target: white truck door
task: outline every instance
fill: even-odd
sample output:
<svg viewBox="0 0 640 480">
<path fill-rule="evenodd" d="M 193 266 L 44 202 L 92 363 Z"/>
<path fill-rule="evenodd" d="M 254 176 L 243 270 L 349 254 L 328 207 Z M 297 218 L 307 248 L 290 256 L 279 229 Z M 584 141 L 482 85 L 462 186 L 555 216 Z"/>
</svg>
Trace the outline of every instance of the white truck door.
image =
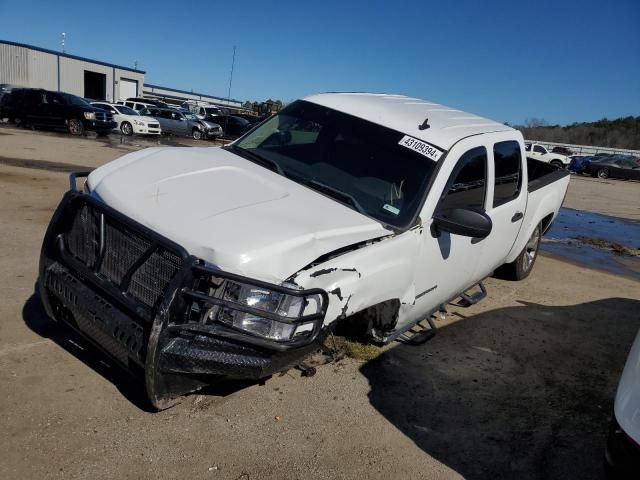
<svg viewBox="0 0 640 480">
<path fill-rule="evenodd" d="M 416 263 L 415 284 L 415 296 L 416 300 L 413 319 L 417 318 L 445 303 L 479 280 L 476 276 L 477 268 L 485 242 L 478 242 L 471 238 L 446 232 L 434 233 L 431 228 L 434 213 L 442 209 L 468 207 L 477 208 L 484 208 L 487 196 L 488 160 L 488 152 L 484 146 L 478 146 L 478 140 L 472 137 L 457 143 L 449 152 L 429 193 L 421 214 L 424 227 L 422 249 Z"/>
<path fill-rule="evenodd" d="M 548 158 L 546 157 L 547 153 L 548 153 L 546 149 L 540 145 L 534 144 L 532 148 L 532 157 L 538 160 L 548 162 Z"/>
<path fill-rule="evenodd" d="M 480 242 L 486 246 L 479 261 L 476 276 L 484 278 L 504 263 L 516 240 L 521 227 L 523 223 L 527 200 L 526 167 L 526 158 L 519 142 L 513 139 L 513 132 L 491 134 L 487 139 L 486 147 L 489 153 L 489 195 L 486 212 L 491 219 L 493 224 L 491 234 Z"/>
</svg>

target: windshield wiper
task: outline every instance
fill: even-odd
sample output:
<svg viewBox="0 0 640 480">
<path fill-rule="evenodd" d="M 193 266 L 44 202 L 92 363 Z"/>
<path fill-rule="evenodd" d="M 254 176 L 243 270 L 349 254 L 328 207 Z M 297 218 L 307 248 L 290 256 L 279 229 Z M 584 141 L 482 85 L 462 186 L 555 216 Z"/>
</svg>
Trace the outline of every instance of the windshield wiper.
<svg viewBox="0 0 640 480">
<path fill-rule="evenodd" d="M 364 215 L 368 216 L 367 212 L 364 209 L 360 204 L 351 194 L 342 191 L 331 186 L 325 184 L 316 180 L 305 180 L 304 183 L 312 188 L 323 192 L 334 198 L 350 204 L 360 213 Z"/>
<path fill-rule="evenodd" d="M 260 155 L 252 151 L 239 147 L 235 145 L 231 145 L 228 147 L 223 147 L 249 160 L 262 165 L 270 169 L 283 176 L 287 176 L 284 171 L 278 163 L 273 160 Z"/>
</svg>

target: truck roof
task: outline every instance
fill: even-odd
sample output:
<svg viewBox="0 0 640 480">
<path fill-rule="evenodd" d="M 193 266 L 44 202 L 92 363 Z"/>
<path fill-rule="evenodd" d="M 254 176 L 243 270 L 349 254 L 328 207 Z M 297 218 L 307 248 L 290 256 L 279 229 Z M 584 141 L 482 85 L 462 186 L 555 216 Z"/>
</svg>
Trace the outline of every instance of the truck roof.
<svg viewBox="0 0 640 480">
<path fill-rule="evenodd" d="M 512 128 L 501 123 L 472 114 L 450 107 L 417 98 L 391 94 L 355 93 L 325 93 L 307 96 L 304 100 L 346 113 L 401 132 L 434 145 L 448 151 L 460 139 L 473 135 L 492 132 L 513 130 Z M 429 128 L 419 129 L 427 118 Z"/>
</svg>

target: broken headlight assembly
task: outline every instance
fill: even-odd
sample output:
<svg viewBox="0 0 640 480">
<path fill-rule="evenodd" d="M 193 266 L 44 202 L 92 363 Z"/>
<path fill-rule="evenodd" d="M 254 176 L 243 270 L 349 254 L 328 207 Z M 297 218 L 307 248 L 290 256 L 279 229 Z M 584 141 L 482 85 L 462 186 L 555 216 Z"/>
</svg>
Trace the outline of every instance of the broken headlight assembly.
<svg viewBox="0 0 640 480">
<path fill-rule="evenodd" d="M 182 290 L 186 295 L 193 298 L 189 311 L 189 320 L 209 325 L 220 325 L 270 341 L 302 343 L 313 340 L 321 328 L 328 300 L 326 292 L 320 289 L 300 290 L 296 285 L 274 285 L 238 276 L 203 266 L 196 266 L 197 278 L 194 290 Z"/>
</svg>

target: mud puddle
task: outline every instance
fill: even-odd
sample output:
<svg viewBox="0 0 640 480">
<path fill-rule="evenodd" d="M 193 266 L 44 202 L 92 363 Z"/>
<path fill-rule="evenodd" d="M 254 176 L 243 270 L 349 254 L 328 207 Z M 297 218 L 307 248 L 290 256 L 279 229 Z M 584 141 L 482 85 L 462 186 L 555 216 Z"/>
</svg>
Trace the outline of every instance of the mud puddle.
<svg viewBox="0 0 640 480">
<path fill-rule="evenodd" d="M 552 227 L 543 238 L 541 249 L 545 251 L 558 255 L 579 264 L 600 269 L 640 280 L 640 222 L 567 208 L 561 208 L 559 214 Z"/>
<path fill-rule="evenodd" d="M 1 157 L 0 155 L 0 164 L 15 167 L 43 170 L 54 172 L 61 172 L 68 173 L 76 171 L 90 171 L 94 168 L 82 165 L 54 162 L 43 160 L 20 159 Z"/>
</svg>

